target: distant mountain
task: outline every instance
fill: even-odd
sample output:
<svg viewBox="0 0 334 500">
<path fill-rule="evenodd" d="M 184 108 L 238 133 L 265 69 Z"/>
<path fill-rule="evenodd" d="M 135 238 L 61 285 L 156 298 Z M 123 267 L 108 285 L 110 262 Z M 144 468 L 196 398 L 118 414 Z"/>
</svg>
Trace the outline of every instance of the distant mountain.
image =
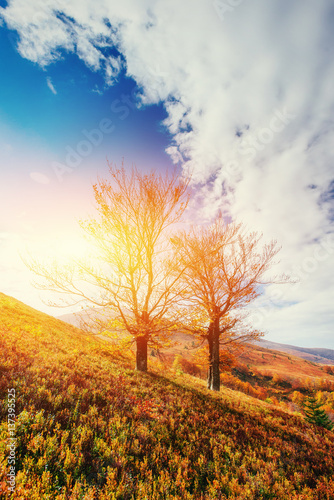
<svg viewBox="0 0 334 500">
<path fill-rule="evenodd" d="M 57 315 L 57 319 L 63 321 L 72 325 L 78 328 L 84 328 L 85 323 L 91 323 L 91 318 L 95 317 L 101 319 L 104 317 L 102 309 L 94 308 L 88 308 L 83 310 L 76 313 L 68 313 L 58 316 Z"/>
<path fill-rule="evenodd" d="M 82 313 L 67 313 L 59 316 L 56 316 L 57 319 L 73 325 L 77 327 L 81 326 L 80 325 L 80 320 L 78 315 Z"/>
<path fill-rule="evenodd" d="M 334 350 L 330 349 L 322 348 L 305 348 L 286 344 L 278 343 L 262 339 L 253 342 L 254 344 L 264 348 L 278 351 L 285 352 L 292 355 L 300 357 L 307 360 L 315 363 L 326 364 L 334 364 Z"/>
</svg>

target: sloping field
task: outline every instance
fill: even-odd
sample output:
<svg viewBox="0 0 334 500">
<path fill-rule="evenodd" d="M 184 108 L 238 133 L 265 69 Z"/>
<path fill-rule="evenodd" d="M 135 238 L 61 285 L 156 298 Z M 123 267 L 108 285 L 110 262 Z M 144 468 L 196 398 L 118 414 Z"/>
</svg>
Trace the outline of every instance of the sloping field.
<svg viewBox="0 0 334 500">
<path fill-rule="evenodd" d="M 258 368 L 264 373 L 269 370 L 273 373 L 279 373 L 283 378 L 292 379 L 296 377 L 326 377 L 334 381 L 334 377 L 327 374 L 323 370 L 321 365 L 314 363 L 293 355 L 260 347 L 249 346 L 249 348 L 245 349 L 240 356 L 240 360 L 245 363 Z"/>
<path fill-rule="evenodd" d="M 287 413 L 236 391 L 223 388 L 218 395 L 206 390 L 202 381 L 189 376 L 176 376 L 171 372 L 162 372 L 151 364 L 152 374 L 139 374 L 132 369 L 133 361 L 112 350 L 111 345 L 91 338 L 74 327 L 34 310 L 0 293 L 0 359 L 1 423 L 0 474 L 1 498 L 30 499 L 120 499 L 124 500 L 243 499 L 334 499 L 334 481 L 333 432 L 305 423 L 301 416 Z M 15 389 L 15 444 L 14 451 L 16 482 L 14 493 L 9 492 L 8 410 L 7 400 L 8 390 Z"/>
</svg>

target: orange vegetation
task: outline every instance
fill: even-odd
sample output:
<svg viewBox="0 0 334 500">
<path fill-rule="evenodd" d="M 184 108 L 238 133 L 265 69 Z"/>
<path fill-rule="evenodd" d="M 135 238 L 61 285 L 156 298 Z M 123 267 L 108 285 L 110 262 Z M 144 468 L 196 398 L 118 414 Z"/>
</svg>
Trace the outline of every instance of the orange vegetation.
<svg viewBox="0 0 334 500">
<path fill-rule="evenodd" d="M 39 500 L 164 500 L 263 500 L 267 499 L 292 500 L 334 499 L 334 459 L 332 451 L 334 433 L 306 422 L 302 416 L 234 390 L 223 387 L 219 394 L 207 390 L 202 380 L 162 366 L 155 356 L 153 374 L 139 373 L 130 368 L 134 363 L 106 343 L 92 339 L 75 328 L 34 310 L 15 300 L 0 294 L 0 392 L 3 403 L 0 407 L 0 432 L 3 437 L 0 448 L 0 498 Z M 16 446 L 15 450 L 16 488 L 12 496 L 8 492 L 7 408 L 7 388 L 16 390 Z"/>
</svg>

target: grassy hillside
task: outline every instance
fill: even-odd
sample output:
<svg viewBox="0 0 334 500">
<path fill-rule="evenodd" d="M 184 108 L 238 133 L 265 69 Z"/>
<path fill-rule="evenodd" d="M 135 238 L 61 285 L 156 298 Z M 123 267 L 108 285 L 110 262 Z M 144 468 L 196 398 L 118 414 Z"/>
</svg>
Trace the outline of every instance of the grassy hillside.
<svg viewBox="0 0 334 500">
<path fill-rule="evenodd" d="M 286 344 L 279 343 L 270 341 L 264 339 L 260 339 L 254 342 L 255 344 L 265 348 L 278 351 L 283 352 L 297 356 L 312 362 L 324 364 L 334 364 L 334 349 L 318 348 L 307 348 Z"/>
<path fill-rule="evenodd" d="M 223 388 L 220 394 L 213 394 L 205 389 L 204 382 L 187 375 L 180 375 L 152 366 L 152 374 L 137 374 L 132 368 L 134 362 L 111 350 L 109 345 L 88 336 L 71 326 L 34 310 L 15 300 L 0 294 L 0 367 L 1 415 L 0 480 L 1 498 L 30 499 L 93 499 L 154 500 L 213 499 L 334 499 L 334 470 L 333 443 L 334 433 L 306 423 L 300 415 L 290 413 L 236 391 Z M 15 452 L 16 488 L 12 497 L 7 492 L 6 475 L 9 471 L 7 460 L 7 391 L 13 387 L 16 392 L 16 448 Z"/>
<path fill-rule="evenodd" d="M 240 360 L 241 361 L 251 367 L 257 368 L 260 373 L 272 375 L 276 373 L 281 377 L 292 384 L 301 379 L 308 377 L 316 380 L 325 377 L 332 380 L 334 383 L 334 378 L 327 374 L 324 370 L 322 365 L 303 359 L 299 357 L 282 352 L 270 350 L 266 348 L 248 346 L 250 347 L 246 349 L 241 353 Z"/>
<path fill-rule="evenodd" d="M 224 370 L 221 374 L 221 381 L 225 387 L 236 390 L 273 404 L 284 410 L 302 412 L 303 402 L 311 395 L 315 394 L 318 401 L 323 404 L 323 408 L 334 423 L 334 365 L 322 365 L 282 352 L 271 350 L 250 344 L 246 344 L 233 360 L 229 354 L 225 360 Z M 192 348 L 193 338 L 182 338 L 178 335 L 179 345 L 169 348 L 165 357 L 167 366 L 172 367 L 177 371 L 195 375 L 205 380 L 207 375 L 207 353 L 203 353 L 199 358 L 196 347 Z"/>
</svg>

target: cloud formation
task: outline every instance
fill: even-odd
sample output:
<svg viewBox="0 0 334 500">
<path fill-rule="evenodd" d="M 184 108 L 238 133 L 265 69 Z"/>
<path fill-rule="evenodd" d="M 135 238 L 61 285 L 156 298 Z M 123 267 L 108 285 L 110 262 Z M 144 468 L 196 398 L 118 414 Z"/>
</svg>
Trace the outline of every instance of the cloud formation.
<svg viewBox="0 0 334 500">
<path fill-rule="evenodd" d="M 107 84 L 114 84 L 121 70 L 134 79 L 141 90 L 141 102 L 146 105 L 163 102 L 168 114 L 164 124 L 173 137 L 168 152 L 174 161 L 181 164 L 185 172 L 192 172 L 194 182 L 199 185 L 196 210 L 201 210 L 202 217 L 209 219 L 218 209 L 245 222 L 250 228 L 262 231 L 267 239 L 274 237 L 283 245 L 281 269 L 292 268 L 312 256 L 316 247 L 333 231 L 333 115 L 334 107 L 332 85 L 334 80 L 333 33 L 334 7 L 330 0 L 296 0 L 292 2 L 253 0 L 247 2 L 154 0 L 135 1 L 47 0 L 10 0 L 8 6 L 0 12 L 8 27 L 19 33 L 18 50 L 22 56 L 44 67 L 71 52 L 75 52 L 92 70 L 104 72 Z M 312 300 L 333 273 L 333 259 L 329 258 L 321 264 L 321 272 L 301 277 L 305 292 L 303 296 L 294 291 L 297 305 L 277 312 L 280 318 L 294 310 L 305 311 L 311 306 L 315 316 L 329 317 L 323 332 L 333 319 L 323 312 L 322 300 Z M 332 297 L 334 283 L 329 290 Z"/>
<path fill-rule="evenodd" d="M 47 80 L 47 85 L 48 87 L 54 95 L 57 95 L 57 92 L 54 86 L 50 77 L 47 77 L 46 82 Z"/>
</svg>

